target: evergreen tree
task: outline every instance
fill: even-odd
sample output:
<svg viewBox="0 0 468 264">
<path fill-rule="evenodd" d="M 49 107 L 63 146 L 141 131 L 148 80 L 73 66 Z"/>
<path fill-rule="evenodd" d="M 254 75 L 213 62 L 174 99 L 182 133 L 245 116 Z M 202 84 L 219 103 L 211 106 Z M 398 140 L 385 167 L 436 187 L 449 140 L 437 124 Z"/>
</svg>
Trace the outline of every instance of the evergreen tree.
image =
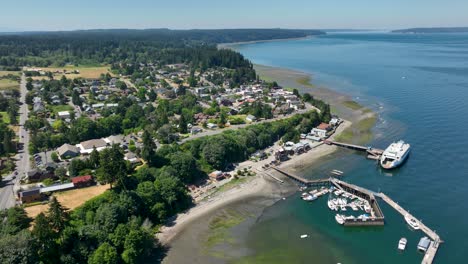
<svg viewBox="0 0 468 264">
<path fill-rule="evenodd" d="M 53 195 L 50 201 L 48 213 L 47 217 L 49 221 L 49 225 L 55 232 L 59 234 L 63 231 L 66 226 L 67 222 L 69 218 L 69 213 L 68 213 L 66 208 L 63 207 L 57 200 Z"/>
</svg>

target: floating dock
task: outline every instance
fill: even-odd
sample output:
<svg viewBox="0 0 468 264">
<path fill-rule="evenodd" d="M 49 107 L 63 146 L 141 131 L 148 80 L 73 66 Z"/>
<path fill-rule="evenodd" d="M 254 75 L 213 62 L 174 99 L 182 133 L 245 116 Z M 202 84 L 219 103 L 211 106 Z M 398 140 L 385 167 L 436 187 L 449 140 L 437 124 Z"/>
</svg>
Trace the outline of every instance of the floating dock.
<svg viewBox="0 0 468 264">
<path fill-rule="evenodd" d="M 429 247 L 426 252 L 422 261 L 422 264 L 428 264 L 432 263 L 438 249 L 439 245 L 444 242 L 440 238 L 435 232 L 425 225 L 419 220 L 417 220 L 420 227 L 420 230 L 424 232 L 432 241 Z M 393 200 L 383 193 L 379 193 L 378 196 L 403 216 L 408 215 L 412 218 L 417 219 L 417 218 L 413 216 Z"/>
<path fill-rule="evenodd" d="M 389 197 L 383 193 L 377 193 L 362 187 L 339 180 L 335 178 L 331 178 L 314 180 L 309 180 L 285 171 L 276 167 L 271 167 L 275 170 L 281 173 L 302 185 L 310 187 L 313 186 L 334 186 L 341 190 L 351 193 L 359 197 L 368 200 L 375 213 L 374 221 L 370 218 L 363 222 L 357 222 L 351 219 L 347 219 L 344 225 L 348 226 L 377 225 L 384 225 L 384 216 L 377 202 L 376 197 L 380 198 L 403 216 L 408 215 L 415 219 L 418 219 L 413 216 Z M 435 256 L 440 245 L 443 241 L 436 232 L 431 229 L 418 220 L 418 223 L 422 232 L 423 232 L 432 240 L 429 247 L 426 252 L 421 263 L 424 264 L 429 264 L 433 263 Z"/>
</svg>

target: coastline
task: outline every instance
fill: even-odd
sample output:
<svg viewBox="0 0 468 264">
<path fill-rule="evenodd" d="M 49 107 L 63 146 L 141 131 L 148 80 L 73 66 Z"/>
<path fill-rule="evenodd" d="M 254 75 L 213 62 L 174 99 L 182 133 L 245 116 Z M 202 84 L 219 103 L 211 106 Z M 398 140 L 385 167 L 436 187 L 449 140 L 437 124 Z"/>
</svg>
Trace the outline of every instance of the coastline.
<svg viewBox="0 0 468 264">
<path fill-rule="evenodd" d="M 276 39 L 264 40 L 246 41 L 242 42 L 222 43 L 217 44 L 217 48 L 220 49 L 234 49 L 235 51 L 235 46 L 240 45 L 246 44 L 265 43 L 269 42 L 286 41 L 301 40 L 310 39 L 316 37 L 316 35 L 308 35 L 310 36 L 291 38 L 286 38 Z"/>
<path fill-rule="evenodd" d="M 296 185 L 279 173 L 272 171 L 264 172 L 260 167 L 262 163 L 252 163 L 246 160 L 245 164 L 252 165 L 258 174 L 245 182 L 225 191 L 218 192 L 207 200 L 201 202 L 184 213 L 178 215 L 170 226 L 163 226 L 157 236 L 161 244 L 170 248 L 164 263 L 176 263 L 176 252 L 192 250 L 194 254 L 200 254 L 200 235 L 210 231 L 208 227 L 211 219 L 221 210 L 228 208 L 240 203 L 254 203 L 259 210 L 269 207 L 283 198 L 288 196 L 296 191 Z M 351 96 L 333 90 L 325 87 L 316 87 L 313 83 L 313 75 L 304 72 L 282 68 L 262 65 L 254 65 L 255 69 L 262 79 L 270 81 L 277 81 L 282 87 L 296 88 L 302 93 L 309 93 L 315 97 L 325 101 L 331 105 L 333 113 L 339 115 L 344 121 L 329 139 L 339 139 L 341 135 L 347 134 L 346 141 L 357 141 L 363 135 L 352 132 L 368 129 L 367 133 L 371 134 L 370 130 L 375 124 L 375 120 L 366 128 L 359 127 L 363 120 L 376 119 L 376 114 L 369 109 L 362 106 L 353 101 Z M 280 167 L 289 170 L 294 173 L 300 173 L 306 167 L 310 166 L 319 161 L 324 157 L 334 153 L 339 147 L 322 144 L 301 155 L 293 157 L 289 160 L 282 163 Z M 286 183 L 282 184 L 273 179 L 270 174 L 282 179 Z M 199 228 L 199 233 L 194 234 L 193 228 Z M 229 49 L 240 43 L 231 43 Z M 198 245 L 187 248 L 187 244 Z M 185 243 L 175 243 L 182 239 Z M 256 41 L 251 43 L 265 42 L 263 41 Z M 197 247 L 198 251 L 193 249 Z M 307 80 L 306 82 L 300 80 Z"/>
</svg>

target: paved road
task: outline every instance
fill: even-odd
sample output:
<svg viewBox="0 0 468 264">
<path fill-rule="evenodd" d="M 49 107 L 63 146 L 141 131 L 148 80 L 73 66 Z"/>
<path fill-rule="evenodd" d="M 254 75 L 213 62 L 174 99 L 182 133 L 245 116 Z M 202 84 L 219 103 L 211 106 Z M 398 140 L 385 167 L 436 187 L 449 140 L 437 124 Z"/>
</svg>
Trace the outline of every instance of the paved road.
<svg viewBox="0 0 468 264">
<path fill-rule="evenodd" d="M 29 170 L 30 164 L 28 148 L 29 142 L 29 134 L 24 128 L 24 124 L 28 118 L 29 111 L 27 105 L 25 101 L 27 91 L 26 86 L 26 79 L 24 74 L 21 79 L 20 90 L 21 94 L 20 99 L 20 104 L 21 102 L 19 113 L 20 116 L 19 121 L 20 126 L 18 131 L 19 143 L 23 144 L 23 148 L 16 156 L 16 170 L 18 173 L 15 178 L 13 174 L 8 176 L 3 179 L 0 190 L 0 210 L 11 207 L 15 205 L 15 200 L 14 191 L 19 189 L 20 183 L 20 178 L 24 176 L 27 172 Z"/>
<path fill-rule="evenodd" d="M 179 141 L 179 144 L 198 138 L 202 137 L 215 135 L 223 132 L 227 130 L 234 130 L 256 124 L 271 122 L 291 117 L 292 116 L 297 114 L 301 114 L 305 113 L 314 109 L 318 112 L 320 113 L 320 110 L 313 106 L 307 103 L 305 109 L 302 109 L 291 115 L 284 115 L 276 117 L 276 118 L 258 121 L 259 122 L 245 124 L 235 125 L 221 129 L 216 129 L 212 130 L 208 129 L 204 130 L 204 131 L 186 138 Z"/>
</svg>

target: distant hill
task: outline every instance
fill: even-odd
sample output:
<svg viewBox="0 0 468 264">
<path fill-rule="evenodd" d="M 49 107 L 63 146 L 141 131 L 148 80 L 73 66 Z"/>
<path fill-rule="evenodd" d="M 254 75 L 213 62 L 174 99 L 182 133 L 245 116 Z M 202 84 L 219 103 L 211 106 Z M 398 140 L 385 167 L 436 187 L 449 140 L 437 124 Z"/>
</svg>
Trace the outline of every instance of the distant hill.
<svg viewBox="0 0 468 264">
<path fill-rule="evenodd" d="M 392 33 L 459 33 L 468 32 L 468 27 L 436 27 L 432 28 L 413 28 L 397 30 L 393 30 Z"/>
<path fill-rule="evenodd" d="M 86 37 L 111 38 L 141 40 L 160 40 L 175 39 L 185 41 L 195 41 L 215 44 L 220 43 L 225 43 L 280 39 L 295 38 L 326 34 L 325 32 L 319 30 L 289 29 L 281 29 L 277 28 L 267 29 L 204 29 L 182 30 L 163 29 L 144 29 L 140 30 L 134 29 L 97 29 L 87 30 L 65 31 L 58 31 L 18 32 L 5 33 L 2 35 L 31 36 L 38 36 L 47 38 L 60 37 L 68 37 L 72 38 L 81 37 Z"/>
</svg>

